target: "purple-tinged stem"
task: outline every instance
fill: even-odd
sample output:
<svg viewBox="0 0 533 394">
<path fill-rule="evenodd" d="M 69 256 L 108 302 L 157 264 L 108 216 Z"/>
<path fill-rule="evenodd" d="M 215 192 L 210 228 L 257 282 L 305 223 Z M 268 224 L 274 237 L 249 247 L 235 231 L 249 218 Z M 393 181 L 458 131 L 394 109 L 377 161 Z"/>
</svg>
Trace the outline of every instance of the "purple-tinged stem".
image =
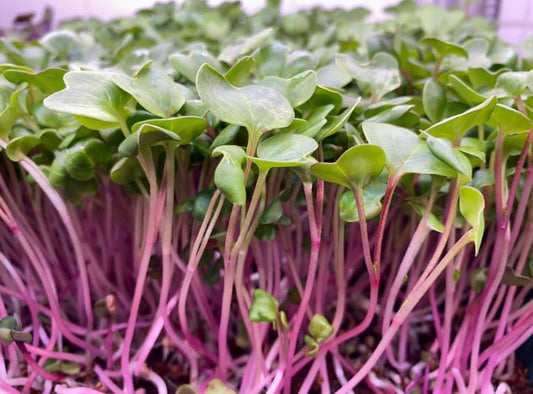
<svg viewBox="0 0 533 394">
<path fill-rule="evenodd" d="M 380 342 L 366 362 L 350 380 L 349 382 L 336 392 L 336 394 L 346 394 L 356 386 L 362 379 L 369 374 L 374 366 L 385 351 L 401 326 L 432 284 L 434 283 L 446 267 L 465 246 L 471 242 L 474 234 L 473 230 L 470 230 L 459 239 L 426 278 L 420 278 L 417 283 L 400 308 L 393 320 L 390 327 L 384 334 Z"/>
<path fill-rule="evenodd" d="M 292 361 L 295 353 L 301 326 L 302 325 L 306 310 L 310 301 L 314 284 L 318 263 L 321 240 L 321 227 L 318 226 L 313 198 L 312 187 L 312 183 L 304 182 L 303 185 L 306 201 L 310 235 L 311 241 L 311 248 L 309 260 L 309 266 L 304 293 L 293 322 L 289 336 L 290 343 L 287 358 L 287 364 L 285 373 L 286 379 L 285 378 L 284 392 L 288 394 L 291 390 L 291 377 Z M 317 206 L 321 206 L 322 202 L 321 197 L 317 196 Z"/>
</svg>

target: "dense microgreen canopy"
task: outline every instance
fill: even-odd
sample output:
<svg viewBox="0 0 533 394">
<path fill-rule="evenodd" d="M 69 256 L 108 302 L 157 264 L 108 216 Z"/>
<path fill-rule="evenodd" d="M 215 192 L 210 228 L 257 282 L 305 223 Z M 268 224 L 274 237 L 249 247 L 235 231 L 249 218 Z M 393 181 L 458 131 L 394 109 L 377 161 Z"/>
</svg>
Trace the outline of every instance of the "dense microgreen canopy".
<svg viewBox="0 0 533 394">
<path fill-rule="evenodd" d="M 279 0 L 270 0 L 256 15 L 246 15 L 235 1 L 211 8 L 203 1 L 187 0 L 181 5 L 162 3 L 111 23 L 89 18 L 64 22 L 54 31 L 45 32 L 46 23 L 5 31 L 0 44 L 0 392 L 81 392 L 91 391 L 181 393 L 379 392 L 496 393 L 525 390 L 514 352 L 531 336 L 533 272 L 533 55 L 530 38 L 519 50 L 504 43 L 486 21 L 468 16 L 471 0 L 463 2 L 467 9 L 447 9 L 406 0 L 385 10 L 391 18 L 371 23 L 367 9 L 314 9 L 282 15 Z M 522 367 L 531 368 L 531 360 L 521 358 Z"/>
</svg>

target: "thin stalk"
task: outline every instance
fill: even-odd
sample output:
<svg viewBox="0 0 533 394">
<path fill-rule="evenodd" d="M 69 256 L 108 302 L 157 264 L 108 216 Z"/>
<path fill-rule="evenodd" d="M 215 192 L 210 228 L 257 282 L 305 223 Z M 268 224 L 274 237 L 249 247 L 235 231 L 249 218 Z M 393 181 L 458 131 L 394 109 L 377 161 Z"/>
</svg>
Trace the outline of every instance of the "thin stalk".
<svg viewBox="0 0 533 394">
<path fill-rule="evenodd" d="M 174 201 L 175 171 L 175 152 L 172 146 L 166 146 L 165 171 L 166 184 L 165 187 L 165 199 L 161 222 L 161 226 L 160 235 L 161 239 L 162 279 L 161 289 L 159 295 L 159 303 L 153 323 L 145 339 L 136 354 L 135 359 L 137 367 L 134 373 L 139 374 L 145 362 L 151 349 L 156 341 L 163 326 L 163 322 L 161 316 L 165 311 L 171 284 L 173 270 L 173 266 L 171 256 L 173 221 Z"/>
<path fill-rule="evenodd" d="M 456 255 L 462 251 L 473 239 L 474 231 L 470 230 L 460 238 L 440 261 L 432 272 L 425 278 L 420 278 L 413 289 L 407 297 L 394 318 L 391 325 L 382 338 L 378 345 L 365 363 L 349 381 L 349 382 L 336 392 L 336 394 L 346 394 L 356 386 L 371 370 L 385 351 L 397 332 L 429 288 L 437 279 L 444 270 L 448 264 L 452 262 Z"/>
<path fill-rule="evenodd" d="M 82 251 L 80 239 L 73 226 L 64 201 L 59 194 L 50 184 L 47 178 L 36 164 L 24 155 L 20 161 L 22 166 L 34 179 L 47 196 L 61 218 L 69 236 L 75 253 L 77 267 L 79 271 L 80 279 L 80 288 L 82 296 L 82 302 L 88 327 L 93 327 L 94 323 L 88 276 L 84 258 Z M 0 147 L 5 149 L 7 145 L 6 141 L 0 139 Z"/>
<path fill-rule="evenodd" d="M 158 225 L 157 218 L 159 209 L 158 188 L 155 169 L 150 149 L 143 151 L 139 156 L 144 156 L 143 160 L 145 173 L 148 179 L 150 187 L 150 192 L 148 216 L 148 222 L 141 254 L 136 282 L 128 320 L 128 324 L 123 342 L 123 347 L 121 355 L 121 369 L 124 380 L 126 392 L 134 392 L 133 379 L 130 369 L 130 353 L 135 331 L 135 324 L 137 320 L 150 260 L 156 240 Z"/>
<path fill-rule="evenodd" d="M 505 262 L 508 257 L 511 237 L 510 228 L 506 219 L 504 210 L 505 198 L 505 166 L 503 150 L 504 138 L 503 132 L 500 130 L 498 133 L 495 150 L 495 162 L 494 166 L 495 180 L 495 203 L 497 234 L 486 282 L 482 293 L 481 302 L 476 318 L 473 333 L 472 346 L 470 356 L 470 376 L 468 388 L 468 393 L 473 393 L 476 389 L 478 382 L 478 362 L 484 328 L 485 318 L 493 298 L 501 281 L 502 276 L 505 268 Z"/>
<path fill-rule="evenodd" d="M 302 298 L 296 314 L 294 318 L 289 336 L 290 343 L 287 358 L 286 376 L 291 377 L 292 362 L 298 341 L 299 332 L 305 316 L 305 312 L 310 301 L 314 284 L 318 263 L 321 240 L 321 233 L 322 229 L 318 225 L 315 214 L 315 210 L 312 189 L 312 183 L 304 182 L 303 187 L 306 201 L 311 243 L 311 248 L 309 260 L 309 266 L 303 298 Z M 284 392 L 289 394 L 291 390 L 291 378 L 285 379 Z"/>
<path fill-rule="evenodd" d="M 218 370 L 223 380 L 227 379 L 227 366 L 229 355 L 227 339 L 232 300 L 232 296 L 236 265 L 231 256 L 234 245 L 234 239 L 237 228 L 237 221 L 241 212 L 241 206 L 234 205 L 232 209 L 227 227 L 224 250 L 224 256 L 223 254 L 225 268 L 220 321 L 218 336 L 218 345 L 219 357 Z M 249 136 L 246 151 L 247 156 L 254 156 L 259 141 L 255 132 L 249 131 Z M 248 159 L 246 163 L 244 174 L 245 185 L 248 180 L 249 174 L 251 169 L 252 161 Z"/>
</svg>

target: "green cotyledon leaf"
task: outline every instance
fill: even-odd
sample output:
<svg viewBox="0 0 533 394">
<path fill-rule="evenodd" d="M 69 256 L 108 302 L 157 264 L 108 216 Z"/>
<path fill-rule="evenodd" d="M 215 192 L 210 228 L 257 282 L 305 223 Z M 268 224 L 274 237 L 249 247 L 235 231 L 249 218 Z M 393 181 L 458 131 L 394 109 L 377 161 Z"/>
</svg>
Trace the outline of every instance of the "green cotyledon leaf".
<svg viewBox="0 0 533 394">
<path fill-rule="evenodd" d="M 257 157 L 247 157 L 251 160 L 261 169 L 266 170 L 277 167 L 297 167 L 306 164 L 308 156 L 318 148 L 317 142 L 313 139 L 303 135 L 295 134 L 281 133 L 268 138 L 260 142 L 257 149 Z"/>
<path fill-rule="evenodd" d="M 198 92 L 203 102 L 212 113 L 223 121 L 231 124 L 244 126 L 252 133 L 258 133 L 290 125 L 294 117 L 294 112 L 290 103 L 282 94 L 268 87 L 257 85 L 250 85 L 240 88 L 235 87 L 228 82 L 223 75 L 205 63 L 198 72 L 196 83 Z"/>
<path fill-rule="evenodd" d="M 250 56 L 244 56 L 237 61 L 225 74 L 225 78 L 228 82 L 234 86 L 238 87 L 247 85 L 252 83 L 252 74 L 256 63 L 254 57 Z"/>
<path fill-rule="evenodd" d="M 385 164 L 385 152 L 377 145 L 364 144 L 352 147 L 345 152 L 333 163 L 317 163 L 311 166 L 311 172 L 315 177 L 350 188 L 361 188 L 366 186 L 382 172 Z"/>
<path fill-rule="evenodd" d="M 125 108 L 127 103 L 130 99 L 129 95 L 118 87 L 113 81 L 113 73 L 101 71 L 70 71 L 65 74 L 64 79 L 66 88 L 49 96 L 44 99 L 44 104 L 49 109 L 74 115 L 83 124 L 90 128 L 97 129 L 105 129 L 115 127 L 127 116 L 128 112 Z"/>
<path fill-rule="evenodd" d="M 408 173 L 428 174 L 445 176 L 446 177 L 454 177 L 458 174 L 454 169 L 434 156 L 429 149 L 426 142 L 422 140 L 419 136 L 410 130 L 402 127 L 381 123 L 364 122 L 362 126 L 364 135 L 369 142 L 382 148 L 385 153 L 386 159 L 386 166 L 390 172 L 401 176 Z"/>
<path fill-rule="evenodd" d="M 222 71 L 222 67 L 219 61 L 204 50 L 195 50 L 186 55 L 181 53 L 173 54 L 169 56 L 169 62 L 177 71 L 190 81 L 194 83 L 195 82 L 197 73 L 200 67 L 205 63 L 209 64 L 217 70 Z"/>
<path fill-rule="evenodd" d="M 357 81 L 370 85 L 371 89 L 377 100 L 381 99 L 384 95 L 396 89 L 401 86 L 401 81 L 398 63 L 394 57 L 386 53 L 379 52 L 367 63 L 359 63 L 349 55 L 343 54 L 336 55 L 335 63 L 342 69 L 351 75 Z"/>
<path fill-rule="evenodd" d="M 249 311 L 249 317 L 252 322 L 274 322 L 279 314 L 279 301 L 267 292 L 261 289 L 255 289 L 253 292 L 253 301 Z"/>
<path fill-rule="evenodd" d="M 131 157 L 137 155 L 140 148 L 147 147 L 168 142 L 174 143 L 176 146 L 188 144 L 204 132 L 207 123 L 205 118 L 194 116 L 184 116 L 164 119 L 151 119 L 138 122 L 132 126 L 132 133 L 119 145 L 118 152 L 125 157 Z"/>
<path fill-rule="evenodd" d="M 268 28 L 254 35 L 245 39 L 241 42 L 231 45 L 227 47 L 222 50 L 219 56 L 219 60 L 229 64 L 233 64 L 240 56 L 247 54 L 260 47 L 264 45 L 270 41 L 273 35 L 274 31 L 272 28 Z"/>
<path fill-rule="evenodd" d="M 447 139 L 434 137 L 429 135 L 426 140 L 429 149 L 436 157 L 467 177 L 470 180 L 472 176 L 472 165 L 466 156 L 457 148 L 453 147 L 451 142 Z"/>
<path fill-rule="evenodd" d="M 319 343 L 323 342 L 334 332 L 334 328 L 329 322 L 326 317 L 320 314 L 315 314 L 312 318 L 308 326 L 308 330 L 312 337 Z"/>
<path fill-rule="evenodd" d="M 484 212 L 485 204 L 483 194 L 478 190 L 470 186 L 463 186 L 460 188 L 459 203 L 460 212 L 474 230 L 474 235 L 473 239 L 475 247 L 476 256 L 479 251 L 485 227 L 484 216 Z"/>
<path fill-rule="evenodd" d="M 445 89 L 441 85 L 436 82 L 432 80 L 428 80 L 424 86 L 422 96 L 424 110 L 427 116 L 431 122 L 437 122 L 441 120 L 446 106 L 447 102 L 445 95 Z"/>
<path fill-rule="evenodd" d="M 51 67 L 40 71 L 12 70 L 6 70 L 3 74 L 8 81 L 18 84 L 25 82 L 38 88 L 45 93 L 50 94 L 65 88 L 65 84 L 63 78 L 67 71 L 63 69 Z"/>
<path fill-rule="evenodd" d="M 162 118 L 166 118 L 175 114 L 184 104 L 185 100 L 178 85 L 160 68 L 149 61 L 142 66 L 133 77 L 118 73 L 114 73 L 112 79 L 115 84 L 123 90 L 130 94 L 139 104 L 154 115 Z"/>
<path fill-rule="evenodd" d="M 485 124 L 489 119 L 497 104 L 497 98 L 492 96 L 480 104 L 466 111 L 442 120 L 425 130 L 426 133 L 435 136 L 435 137 L 446 138 L 453 142 L 458 138 L 460 139 L 467 131 L 476 126 Z"/>
<path fill-rule="evenodd" d="M 363 190 L 362 197 L 365 219 L 371 219 L 379 215 L 382 209 L 382 203 L 381 201 L 386 191 L 386 182 L 381 182 L 379 178 L 378 179 L 366 186 Z M 353 191 L 345 191 L 342 195 L 339 201 L 339 216 L 346 222 L 359 222 L 359 216 Z"/>
<path fill-rule="evenodd" d="M 10 160 L 15 161 L 19 161 L 33 149 L 42 143 L 39 137 L 35 135 L 24 135 L 16 137 L 9 141 L 6 147 L 6 153 Z"/>
<path fill-rule="evenodd" d="M 233 145 L 223 145 L 214 149 L 212 155 L 215 157 L 223 154 L 223 156 L 215 171 L 214 178 L 215 184 L 228 199 L 234 204 L 243 206 L 246 202 L 246 194 L 244 174 L 242 167 L 245 161 L 245 153 L 241 147 Z"/>
<path fill-rule="evenodd" d="M 469 56 L 466 50 L 460 46 L 451 42 L 447 42 L 434 37 L 430 37 L 421 40 L 422 43 L 426 44 L 431 46 L 438 55 L 439 57 L 443 57 L 449 55 L 453 55 L 466 58 Z"/>
<path fill-rule="evenodd" d="M 518 111 L 508 106 L 501 104 L 497 104 L 492 113 L 488 124 L 493 127 L 509 135 L 515 134 L 526 133 L 532 128 L 533 124 L 529 118 Z"/>
<path fill-rule="evenodd" d="M 261 81 L 261 84 L 277 91 L 286 97 L 293 107 L 299 106 L 311 98 L 317 86 L 317 76 L 315 72 L 311 70 L 309 70 L 292 77 L 293 78 L 286 79 L 274 76 L 268 76 Z"/>
</svg>

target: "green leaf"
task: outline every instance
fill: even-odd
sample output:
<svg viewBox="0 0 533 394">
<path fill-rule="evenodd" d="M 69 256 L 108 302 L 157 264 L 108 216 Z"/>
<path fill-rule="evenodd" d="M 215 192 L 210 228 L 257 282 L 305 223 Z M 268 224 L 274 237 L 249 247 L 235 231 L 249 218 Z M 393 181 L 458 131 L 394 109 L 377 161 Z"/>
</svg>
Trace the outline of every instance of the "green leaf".
<svg viewBox="0 0 533 394">
<path fill-rule="evenodd" d="M 48 359 L 44 365 L 44 369 L 50 372 L 62 372 L 69 375 L 73 375 L 80 372 L 80 366 L 75 363 L 67 362 L 55 359 Z"/>
<path fill-rule="evenodd" d="M 49 173 L 49 177 L 50 183 L 54 186 L 64 186 L 66 181 L 68 178 L 68 174 L 66 170 L 65 163 L 65 159 L 69 151 L 65 150 L 59 152 L 54 159 L 50 167 Z"/>
<path fill-rule="evenodd" d="M 95 164 L 99 164 L 107 162 L 111 160 L 112 156 L 110 147 L 102 141 L 96 138 L 87 138 L 79 141 L 74 147 L 79 146 L 85 151 L 90 158 Z"/>
<path fill-rule="evenodd" d="M 149 61 L 138 70 L 133 78 L 123 74 L 114 73 L 113 78 L 113 82 L 119 87 L 131 95 L 143 107 L 148 111 L 159 117 L 164 118 L 170 117 L 178 111 L 184 104 L 185 100 L 181 93 L 181 90 L 168 75 L 150 61 Z"/>
<path fill-rule="evenodd" d="M 320 163 L 314 164 L 311 168 L 311 172 L 315 177 L 350 188 L 361 188 L 366 186 L 381 173 L 385 164 L 385 153 L 379 146 L 373 145 L 365 144 L 352 147 L 343 153 L 335 163 Z"/>
<path fill-rule="evenodd" d="M 244 56 L 228 70 L 225 75 L 226 80 L 231 84 L 235 86 L 240 86 L 251 80 L 251 76 L 252 70 L 255 65 L 255 59 L 251 56 Z"/>
<path fill-rule="evenodd" d="M 454 148 L 449 140 L 431 136 L 427 136 L 427 144 L 429 149 L 436 157 L 467 177 L 470 180 L 472 176 L 472 167 L 469 160 L 467 158 L 458 148 Z"/>
<path fill-rule="evenodd" d="M 317 341 L 309 335 L 305 335 L 304 337 L 304 341 L 311 349 L 310 351 L 305 354 L 309 357 L 313 357 L 317 354 L 319 349 L 319 345 Z"/>
<path fill-rule="evenodd" d="M 288 47 L 278 42 L 273 42 L 272 44 L 262 47 L 255 56 L 256 60 L 256 72 L 259 77 L 263 77 L 271 75 L 282 75 L 283 69 L 285 65 L 287 56 L 289 49 Z"/>
<path fill-rule="evenodd" d="M 428 80 L 424 86 L 422 97 L 424 110 L 427 116 L 431 122 L 435 123 L 442 119 L 442 118 L 447 102 L 444 89 L 441 85 L 436 82 L 432 80 Z"/>
<path fill-rule="evenodd" d="M 356 81 L 371 85 L 371 89 L 377 100 L 379 100 L 385 95 L 401 86 L 401 80 L 398 67 L 398 63 L 394 57 L 385 53 L 378 53 L 367 63 L 357 63 L 351 56 L 344 54 L 338 54 L 335 59 L 336 64 L 342 69 L 349 73 Z"/>
<path fill-rule="evenodd" d="M 237 392 L 227 387 L 221 380 L 217 379 L 212 379 L 209 383 L 205 391 L 205 394 L 237 394 Z"/>
<path fill-rule="evenodd" d="M 323 66 L 316 70 L 317 76 L 317 83 L 322 86 L 327 87 L 339 89 L 350 83 L 352 79 L 351 75 L 342 69 L 334 63 Z"/>
<path fill-rule="evenodd" d="M 531 91 L 533 91 L 533 70 L 529 70 L 531 71 L 527 72 L 526 79 L 526 84 L 527 88 Z"/>
<path fill-rule="evenodd" d="M 32 339 L 32 335 L 28 332 L 22 331 L 22 326 L 19 317 L 16 315 L 8 315 L 1 319 L 0 320 L 0 339 L 4 344 L 8 345 L 12 343 L 13 341 L 29 343 Z"/>
<path fill-rule="evenodd" d="M 343 96 L 336 90 L 320 86 L 317 86 L 316 90 L 310 100 L 306 102 L 303 106 L 303 111 L 315 109 L 319 107 L 324 107 L 329 105 L 333 105 L 332 113 L 335 114 L 340 110 L 343 104 Z"/>
<path fill-rule="evenodd" d="M 291 36 L 300 36 L 305 34 L 311 29 L 311 25 L 308 17 L 307 17 L 301 13 L 294 13 L 292 14 L 284 15 L 281 20 L 281 27 L 283 31 L 287 34 Z"/>
<path fill-rule="evenodd" d="M 60 144 L 62 140 L 59 134 L 56 130 L 52 129 L 42 129 L 39 135 L 39 137 L 40 141 L 45 149 L 53 150 L 57 148 Z"/>
<path fill-rule="evenodd" d="M 497 77 L 495 89 L 500 90 L 504 93 L 498 96 L 502 97 L 516 97 L 521 95 L 526 88 L 527 84 L 527 78 L 530 73 L 524 72 L 504 72 Z"/>
<path fill-rule="evenodd" d="M 416 117 L 416 116 L 409 112 L 415 107 L 412 105 L 397 105 L 389 108 L 386 108 L 382 111 L 371 117 L 366 119 L 365 122 L 380 123 L 393 123 L 397 121 L 402 118 L 407 117 L 406 114 L 412 115 Z"/>
<path fill-rule="evenodd" d="M 246 194 L 244 173 L 242 167 L 245 161 L 245 156 L 244 151 L 240 147 L 232 145 L 225 145 L 214 148 L 212 155 L 215 157 L 223 154 L 223 157 L 215 170 L 214 181 L 216 186 L 233 204 L 243 206 L 246 202 Z"/>
<path fill-rule="evenodd" d="M 238 134 L 242 127 L 238 125 L 229 125 L 222 129 L 213 141 L 210 147 L 213 149 L 219 146 L 226 145 L 232 143 L 236 139 Z"/>
<path fill-rule="evenodd" d="M 439 175 L 447 177 L 456 177 L 456 171 L 434 156 L 430 151 L 426 143 L 417 135 L 410 130 L 400 127 L 388 124 L 364 122 L 362 126 L 366 138 L 370 143 L 381 147 L 385 153 L 387 167 L 390 173 L 401 175 L 409 173 L 428 174 Z"/>
<path fill-rule="evenodd" d="M 25 135 L 14 138 L 10 140 L 6 147 L 6 153 L 10 160 L 15 161 L 19 161 L 33 149 L 41 143 L 39 137 L 32 135 Z"/>
<path fill-rule="evenodd" d="M 275 90 L 285 96 L 293 107 L 299 106 L 311 98 L 317 86 L 317 76 L 315 72 L 311 70 L 299 74 L 289 79 L 286 79 L 274 76 L 269 76 L 262 80 L 261 84 Z"/>
<path fill-rule="evenodd" d="M 432 213 L 429 213 L 428 217 L 427 218 L 427 225 L 430 229 L 440 233 L 444 233 L 444 226 L 442 222 Z M 424 214 L 426 210 L 424 206 L 420 205 L 421 204 L 410 203 L 410 204 L 421 218 Z"/>
<path fill-rule="evenodd" d="M 181 74 L 190 81 L 194 83 L 196 80 L 197 72 L 202 65 L 206 63 L 219 71 L 223 69 L 219 61 L 205 51 L 193 51 L 186 55 L 180 53 L 169 55 L 169 63 Z"/>
<path fill-rule="evenodd" d="M 519 134 L 515 134 L 506 136 L 504 143 L 504 153 L 505 157 L 516 156 L 521 154 L 524 148 L 527 139 L 528 133 L 521 133 Z"/>
<path fill-rule="evenodd" d="M 306 124 L 297 132 L 308 137 L 316 138 L 328 121 L 326 117 L 331 112 L 335 109 L 333 104 L 331 104 L 315 107 L 314 107 L 309 116 L 306 120 Z"/>
<path fill-rule="evenodd" d="M 282 133 L 263 140 L 258 144 L 257 151 L 257 157 L 249 157 L 259 168 L 265 170 L 276 167 L 295 167 L 300 166 L 306 163 L 306 158 L 318 148 L 317 142 L 313 139 L 303 135 Z"/>
<path fill-rule="evenodd" d="M 312 337 L 319 343 L 323 342 L 334 332 L 334 328 L 329 322 L 326 317 L 320 314 L 315 314 L 312 318 L 308 326 L 308 330 Z"/>
<path fill-rule="evenodd" d="M 137 178 L 141 177 L 143 173 L 139 163 L 136 158 L 126 158 L 126 157 L 118 160 L 113 166 L 110 171 L 110 177 L 112 181 L 116 183 L 121 185 L 125 185 L 133 181 Z"/>
<path fill-rule="evenodd" d="M 482 292 L 484 288 L 485 284 L 487 280 L 487 268 L 482 267 L 484 268 L 475 268 L 472 272 L 470 278 L 470 284 L 472 288 L 472 290 L 478 294 Z"/>
<path fill-rule="evenodd" d="M 252 134 L 289 126 L 294 118 L 294 112 L 289 102 L 284 96 L 272 89 L 258 85 L 251 85 L 241 88 L 234 87 L 217 71 L 209 65 L 203 65 L 199 70 L 196 83 L 198 92 L 202 100 L 212 113 L 225 122 L 246 127 Z"/>
<path fill-rule="evenodd" d="M 276 237 L 277 232 L 276 225 L 272 224 L 258 224 L 254 232 L 254 237 L 261 241 L 266 242 L 270 241 L 275 239 Z"/>
<path fill-rule="evenodd" d="M 199 221 L 202 221 L 205 217 L 207 210 L 212 198 L 214 193 L 214 189 L 208 189 L 206 190 L 202 190 L 196 197 L 193 204 L 193 210 L 194 218 Z"/>
<path fill-rule="evenodd" d="M 363 189 L 362 195 L 364 211 L 366 219 L 372 219 L 381 213 L 382 205 L 381 201 L 386 191 L 386 183 L 382 182 L 378 179 L 367 186 Z M 346 222 L 359 222 L 359 217 L 357 207 L 354 195 L 352 191 L 347 191 L 341 195 L 339 203 L 339 213 L 341 218 Z"/>
<path fill-rule="evenodd" d="M 9 135 L 14 124 L 16 123 L 20 116 L 21 110 L 20 106 L 18 103 L 23 92 L 27 91 L 27 86 L 24 82 L 22 85 L 17 88 L 11 93 L 9 95 L 9 103 L 0 113 L 0 138 L 7 139 Z"/>
<path fill-rule="evenodd" d="M 281 218 L 283 213 L 282 205 L 279 197 L 275 197 L 269 206 L 265 210 L 261 216 L 259 220 L 259 224 L 274 224 L 278 222 Z"/>
<path fill-rule="evenodd" d="M 494 176 L 494 172 L 492 170 L 484 169 L 480 169 L 475 172 L 472 182 L 472 185 L 478 189 L 481 189 L 482 187 L 495 185 L 494 184 L 495 180 Z"/>
<path fill-rule="evenodd" d="M 499 75 L 507 71 L 504 67 L 495 71 L 492 71 L 488 69 L 480 68 L 470 68 L 467 72 L 468 77 L 475 89 L 484 86 L 491 88 L 495 87 L 496 82 Z"/>
<path fill-rule="evenodd" d="M 348 121 L 354 110 L 360 101 L 360 98 L 357 98 L 355 102 L 342 113 L 336 116 L 331 116 L 327 118 L 327 122 L 320 132 L 316 138 L 319 142 L 330 136 L 338 132 L 346 123 Z"/>
<path fill-rule="evenodd" d="M 206 124 L 205 118 L 193 116 L 178 117 L 163 119 L 151 119 L 139 122 L 132 126 L 132 132 L 119 146 L 118 150 L 121 155 L 125 157 L 132 157 L 137 155 L 140 148 L 153 146 L 153 145 L 165 143 L 172 143 L 177 146 L 189 144 L 205 130 Z"/>
<path fill-rule="evenodd" d="M 38 72 L 22 70 L 8 70 L 3 73 L 4 77 L 9 81 L 18 84 L 25 82 L 38 88 L 44 93 L 49 94 L 56 92 L 65 88 L 65 84 L 63 80 L 66 70 L 59 68 L 47 68 Z"/>
<path fill-rule="evenodd" d="M 466 50 L 458 45 L 450 42 L 443 41 L 437 38 L 430 37 L 421 40 L 422 43 L 429 45 L 435 50 L 439 57 L 443 57 L 449 55 L 453 55 L 462 57 L 467 58 L 468 54 Z"/>
<path fill-rule="evenodd" d="M 514 134 L 527 133 L 532 127 L 532 122 L 524 115 L 520 112 L 512 108 L 502 104 L 497 104 L 491 115 L 489 125 L 496 127 L 503 132 L 510 135 Z"/>
<path fill-rule="evenodd" d="M 448 83 L 452 89 L 462 100 L 471 105 L 477 105 L 483 103 L 486 99 L 486 97 L 476 91 L 469 86 L 459 78 L 453 74 L 448 76 Z"/>
<path fill-rule="evenodd" d="M 39 102 L 34 104 L 32 109 L 33 115 L 38 124 L 41 126 L 53 128 L 59 128 L 64 127 L 65 124 L 71 123 L 74 119 L 71 114 L 60 113 L 49 109 L 44 106 L 42 102 Z"/>
<path fill-rule="evenodd" d="M 94 176 L 95 164 L 84 150 L 80 148 L 71 148 L 66 151 L 65 163 L 64 161 L 66 172 L 74 179 L 80 181 L 85 181 L 89 180 Z"/>
<path fill-rule="evenodd" d="M 87 39 L 87 38 L 69 30 L 57 30 L 46 34 L 39 41 L 42 47 L 43 47 L 54 55 L 62 59 L 67 59 L 76 51 L 85 44 L 83 38 Z"/>
<path fill-rule="evenodd" d="M 477 106 L 457 115 L 447 118 L 425 130 L 426 133 L 440 138 L 446 138 L 453 142 L 458 138 L 462 138 L 467 131 L 476 126 L 485 124 L 488 120 L 496 106 L 497 102 L 497 98 L 493 96 Z"/>
<path fill-rule="evenodd" d="M 485 225 L 484 220 L 484 210 L 485 204 L 483 194 L 478 190 L 469 186 L 462 186 L 460 190 L 460 196 L 459 203 L 460 211 L 463 216 L 472 227 L 474 230 L 474 236 L 473 240 L 475 245 L 475 254 L 477 255 L 480 247 Z"/>
<path fill-rule="evenodd" d="M 18 316 L 13 316 L 9 315 L 0 319 L 0 328 L 11 330 L 21 330 L 22 326 L 21 325 L 20 318 L 19 320 Z"/>
<path fill-rule="evenodd" d="M 71 71 L 65 74 L 64 80 L 67 87 L 66 88 L 47 97 L 44 101 L 45 106 L 50 109 L 75 115 L 80 122 L 90 128 L 97 129 L 103 129 L 115 127 L 127 116 L 127 112 L 125 108 L 130 96 L 113 83 L 113 74 L 101 71 Z"/>
<path fill-rule="evenodd" d="M 245 55 L 262 46 L 269 42 L 274 32 L 273 28 L 268 28 L 248 38 L 243 41 L 236 44 L 231 45 L 223 49 L 220 54 L 218 58 L 222 61 L 228 64 L 232 64 L 241 56 Z"/>
<path fill-rule="evenodd" d="M 13 339 L 11 336 L 11 330 L 3 328 L 0 328 L 0 339 L 3 344 L 8 345 L 12 343 L 13 343 Z"/>
<path fill-rule="evenodd" d="M 441 7 L 429 3 L 428 5 L 420 6 L 416 9 L 415 13 L 422 29 L 426 34 L 426 36 L 437 37 L 442 36 L 456 28 L 465 18 L 465 14 L 460 10 L 456 9 L 448 11 L 445 10 Z"/>
<path fill-rule="evenodd" d="M 57 186 L 65 186 L 70 177 L 77 181 L 83 182 L 92 179 L 94 176 L 96 165 L 111 160 L 111 152 L 109 146 L 97 139 L 91 137 L 87 137 L 78 141 L 72 146 L 59 152 L 52 163 L 50 170 L 49 178 L 52 185 Z"/>
<path fill-rule="evenodd" d="M 253 293 L 253 301 L 249 311 L 249 317 L 252 322 L 273 322 L 277 319 L 279 312 L 279 302 L 271 295 L 265 291 L 261 289 L 255 289 Z"/>
<path fill-rule="evenodd" d="M 486 39 L 482 38 L 473 38 L 463 44 L 463 47 L 468 54 L 468 58 L 466 59 L 456 56 L 451 56 L 447 58 L 446 65 L 453 70 L 463 71 L 467 71 L 472 68 L 490 68 L 492 62 L 487 55 L 490 45 Z"/>
</svg>

